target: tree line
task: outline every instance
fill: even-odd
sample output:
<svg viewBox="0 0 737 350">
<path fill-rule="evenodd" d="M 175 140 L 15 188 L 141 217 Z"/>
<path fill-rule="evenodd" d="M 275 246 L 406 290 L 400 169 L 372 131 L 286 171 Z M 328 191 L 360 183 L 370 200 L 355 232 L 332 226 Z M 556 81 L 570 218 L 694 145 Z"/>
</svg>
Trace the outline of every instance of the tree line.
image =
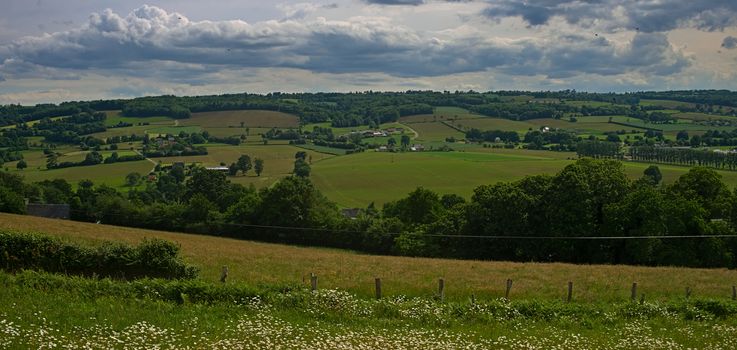
<svg viewBox="0 0 737 350">
<path fill-rule="evenodd" d="M 720 169 L 724 169 L 733 170 L 737 169 L 737 153 L 731 152 L 699 149 L 666 147 L 648 146 L 630 147 L 629 153 L 632 160 L 695 166 L 702 166 Z"/>
<path fill-rule="evenodd" d="M 657 167 L 650 167 L 641 178 L 633 181 L 626 176 L 622 163 L 612 160 L 583 159 L 566 167 L 555 175 L 529 176 L 517 181 L 478 186 L 469 200 L 453 194 L 440 195 L 428 189 L 418 188 L 404 198 L 385 204 L 382 209 L 369 204 L 354 220 L 343 217 L 338 207 L 322 195 L 306 176 L 289 176 L 266 188 L 258 189 L 230 183 L 224 173 L 195 168 L 188 174 L 164 171 L 155 182 L 132 188 L 126 193 L 86 180 L 79 183 L 75 189 L 63 179 L 26 184 L 16 174 L 0 173 L 0 211 L 23 212 L 24 197 L 33 202 L 71 203 L 73 219 L 119 225 L 199 233 L 265 241 L 348 248 L 372 253 L 496 260 L 721 267 L 737 267 L 737 236 L 733 238 L 737 221 L 737 194 L 726 186 L 715 171 L 701 167 L 693 168 L 670 185 L 663 185 Z M 295 174 L 302 175 L 298 169 L 308 164 L 302 154 L 295 157 Z M 709 237 L 668 239 L 682 235 L 693 236 L 728 235 L 724 238 Z M 627 240 L 605 238 L 618 236 L 647 238 Z"/>
</svg>

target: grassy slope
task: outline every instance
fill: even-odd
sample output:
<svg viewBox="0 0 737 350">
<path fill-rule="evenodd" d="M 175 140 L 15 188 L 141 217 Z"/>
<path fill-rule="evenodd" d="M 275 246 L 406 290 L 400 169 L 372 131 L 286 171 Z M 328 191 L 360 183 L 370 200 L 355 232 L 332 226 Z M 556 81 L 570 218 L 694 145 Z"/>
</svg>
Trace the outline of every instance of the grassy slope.
<svg viewBox="0 0 737 350">
<path fill-rule="evenodd" d="M 475 147 L 468 147 L 466 152 L 438 153 L 434 152 L 414 153 L 383 153 L 370 151 L 360 154 L 323 160 L 314 164 L 312 178 L 315 184 L 332 200 L 345 207 L 363 207 L 373 201 L 377 205 L 400 198 L 421 185 L 442 194 L 453 192 L 468 198 L 476 186 L 504 181 L 514 181 L 528 175 L 545 174 L 555 174 L 575 158 L 575 154 L 569 153 L 519 150 L 505 150 Z M 671 183 L 688 171 L 689 167 L 659 164 L 666 183 Z M 639 178 L 648 164 L 644 163 L 624 162 L 625 170 L 631 178 Z M 737 183 L 737 172 L 720 171 L 725 182 L 732 187 Z"/>
<path fill-rule="evenodd" d="M 503 296 L 506 278 L 514 279 L 512 298 L 562 299 L 565 295 L 567 282 L 574 281 L 576 299 L 582 301 L 605 301 L 626 300 L 632 282 L 637 280 L 640 291 L 650 299 L 681 298 L 686 285 L 693 289 L 694 296 L 728 298 L 737 279 L 732 271 L 724 269 L 700 269 L 595 265 L 577 265 L 557 263 L 523 263 L 451 260 L 367 255 L 338 250 L 300 247 L 244 241 L 216 237 L 137 229 L 5 214 L 0 214 L 0 227 L 26 231 L 40 231 L 73 239 L 89 241 L 110 240 L 137 242 L 146 237 L 157 237 L 178 242 L 186 259 L 202 268 L 202 278 L 216 282 L 223 264 L 229 266 L 231 280 L 251 284 L 309 283 L 308 273 L 314 272 L 319 276 L 320 286 L 326 288 L 341 288 L 367 297 L 373 295 L 373 277 L 383 277 L 385 295 L 431 296 L 435 290 L 439 276 L 446 278 L 446 293 L 449 299 L 463 300 L 473 293 L 479 298 L 494 298 Z"/>
</svg>

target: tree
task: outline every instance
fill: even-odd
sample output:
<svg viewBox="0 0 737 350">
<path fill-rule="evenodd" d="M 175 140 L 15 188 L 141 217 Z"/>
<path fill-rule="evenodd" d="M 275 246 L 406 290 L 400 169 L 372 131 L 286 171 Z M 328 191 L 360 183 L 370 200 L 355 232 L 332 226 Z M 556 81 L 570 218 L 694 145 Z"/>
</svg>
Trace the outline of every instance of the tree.
<svg viewBox="0 0 737 350">
<path fill-rule="evenodd" d="M 662 175 L 661 172 L 657 166 L 653 165 L 650 166 L 644 170 L 644 174 L 646 178 L 648 178 L 649 181 L 654 184 L 659 184 L 662 179 Z"/>
<path fill-rule="evenodd" d="M 403 149 L 405 149 L 409 146 L 410 142 L 410 137 L 407 135 L 402 135 L 401 138 L 401 145 Z"/>
<path fill-rule="evenodd" d="M 142 178 L 141 174 L 137 172 L 132 172 L 128 174 L 127 174 L 125 178 L 126 182 L 126 186 L 130 186 L 131 187 L 136 186 L 141 182 Z"/>
<path fill-rule="evenodd" d="M 304 151 L 297 151 L 295 155 L 295 159 L 300 159 L 304 161 L 307 157 L 307 153 Z"/>
<path fill-rule="evenodd" d="M 677 133 L 676 140 L 681 141 L 688 141 L 689 137 L 688 131 L 682 130 Z"/>
<path fill-rule="evenodd" d="M 56 167 L 58 164 L 58 157 L 56 153 L 51 153 L 47 158 L 46 167 L 47 169 L 51 169 L 56 168 Z"/>
<path fill-rule="evenodd" d="M 250 156 L 246 155 L 241 155 L 237 161 L 236 166 L 238 170 L 242 171 L 243 175 L 247 175 L 246 174 L 252 167 L 251 159 Z"/>
<path fill-rule="evenodd" d="M 26 168 L 27 168 L 27 164 L 25 160 L 22 159 L 17 162 L 16 167 L 17 169 L 22 170 Z"/>
<path fill-rule="evenodd" d="M 184 166 L 180 165 L 174 165 L 169 172 L 170 175 L 175 179 L 177 183 L 179 183 L 183 182 L 186 176 L 185 173 Z"/>
<path fill-rule="evenodd" d="M 308 179 L 291 176 L 279 180 L 274 186 L 261 191 L 261 204 L 258 216 L 260 223 L 266 225 L 301 227 L 329 227 L 339 219 L 340 214 L 336 206 L 321 194 Z M 299 235 L 306 235 L 310 233 L 302 231 Z"/>
<path fill-rule="evenodd" d="M 301 177 L 304 178 L 309 177 L 311 170 L 310 166 L 309 165 L 305 160 L 300 158 L 295 161 L 294 166 L 293 172 L 297 177 Z"/>
<path fill-rule="evenodd" d="M 438 217 L 444 209 L 440 197 L 434 192 L 419 186 L 405 198 L 384 204 L 383 212 L 386 217 L 395 217 L 408 224 L 413 225 L 426 224 L 431 222 Z"/>
<path fill-rule="evenodd" d="M 119 156 L 117 152 L 113 152 L 110 157 L 106 158 L 104 161 L 105 164 L 108 164 L 117 162 L 119 158 Z"/>
<path fill-rule="evenodd" d="M 198 193 L 191 197 L 189 201 L 185 210 L 185 217 L 187 221 L 192 222 L 207 222 L 211 211 L 217 211 L 217 206 L 211 202 L 204 194 Z"/>
<path fill-rule="evenodd" d="M 238 165 L 237 167 L 236 163 L 231 163 L 229 167 L 228 168 L 228 174 L 231 176 L 236 176 L 238 171 Z"/>
<path fill-rule="evenodd" d="M 103 157 L 100 153 L 96 151 L 92 151 L 92 152 L 86 154 L 84 161 L 82 161 L 82 165 L 94 165 L 99 164 L 103 162 Z"/>
<path fill-rule="evenodd" d="M 27 186 L 23 183 L 23 179 L 20 175 L 4 172 L 0 172 L 0 211 L 5 212 L 22 214 L 25 213 L 25 202 L 23 197 Z"/>
<path fill-rule="evenodd" d="M 254 161 L 254 171 L 256 172 L 257 176 L 260 176 L 263 171 L 264 167 L 264 160 L 259 158 L 255 158 Z"/>
<path fill-rule="evenodd" d="M 701 145 L 702 141 L 702 140 L 700 135 L 693 135 L 691 139 L 690 144 L 693 147 L 697 147 Z"/>
<path fill-rule="evenodd" d="M 670 190 L 675 193 L 680 195 L 684 198 L 694 200 L 704 207 L 712 218 L 724 218 L 729 208 L 732 194 L 722 180 L 722 175 L 713 170 L 702 167 L 695 167 L 690 169 L 687 173 L 681 176 L 670 186 Z"/>
<path fill-rule="evenodd" d="M 187 200 L 198 193 L 204 195 L 210 202 L 218 204 L 226 208 L 228 203 L 223 203 L 221 200 L 229 189 L 229 182 L 226 177 L 226 175 L 220 172 L 201 168 L 195 168 L 192 173 L 192 176 L 186 181 L 187 193 Z"/>
<path fill-rule="evenodd" d="M 387 144 L 389 148 L 394 148 L 396 144 L 396 142 L 395 138 L 391 137 L 387 140 Z"/>
</svg>

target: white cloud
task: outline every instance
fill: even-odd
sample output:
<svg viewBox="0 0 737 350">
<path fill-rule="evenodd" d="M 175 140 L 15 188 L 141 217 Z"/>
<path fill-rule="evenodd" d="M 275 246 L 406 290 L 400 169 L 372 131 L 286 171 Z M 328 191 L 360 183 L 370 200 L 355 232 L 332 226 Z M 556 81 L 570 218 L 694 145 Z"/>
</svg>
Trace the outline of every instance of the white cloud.
<svg viewBox="0 0 737 350">
<path fill-rule="evenodd" d="M 669 46 L 664 36 L 655 34 L 639 34 L 629 43 L 614 43 L 601 38 L 566 36 L 537 39 L 490 38 L 479 33 L 465 33 L 461 31 L 419 32 L 382 17 L 355 17 L 342 21 L 324 19 L 272 21 L 249 23 L 242 21 L 191 21 L 180 13 L 169 13 L 158 7 L 144 6 L 123 17 L 108 10 L 90 16 L 89 23 L 78 29 L 18 40 L 4 50 L 13 62 L 51 69 L 77 69 L 136 70 L 147 67 L 154 69 L 159 77 L 171 70 L 170 79 L 180 79 L 183 70 L 167 68 L 171 66 L 196 67 L 188 72 L 193 77 L 217 67 L 263 68 L 268 67 L 296 68 L 325 73 L 358 73 L 379 72 L 397 76 L 436 76 L 466 72 L 481 72 L 494 68 L 509 73 L 531 75 L 543 74 L 553 77 L 563 77 L 583 73 L 610 75 L 634 71 L 650 70 L 658 74 L 674 73 L 688 65 L 688 60 Z"/>
</svg>

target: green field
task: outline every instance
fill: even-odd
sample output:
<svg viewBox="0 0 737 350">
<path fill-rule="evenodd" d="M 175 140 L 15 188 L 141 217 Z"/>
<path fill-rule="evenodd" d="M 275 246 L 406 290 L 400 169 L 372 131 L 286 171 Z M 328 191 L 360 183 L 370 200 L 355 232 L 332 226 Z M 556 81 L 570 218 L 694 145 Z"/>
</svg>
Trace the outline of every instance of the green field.
<svg viewBox="0 0 737 350">
<path fill-rule="evenodd" d="M 183 132 L 189 134 L 194 133 L 198 133 L 202 131 L 202 128 L 198 126 L 161 126 L 159 127 L 150 127 L 146 129 L 146 133 L 153 135 L 177 135 Z"/>
<path fill-rule="evenodd" d="M 737 118 L 730 116 L 722 116 L 718 115 L 708 114 L 697 112 L 687 112 L 683 113 L 675 111 L 678 112 L 671 115 L 674 117 L 680 119 L 686 120 L 701 121 L 724 120 L 724 121 L 737 122 Z"/>
<path fill-rule="evenodd" d="M 447 153 L 424 152 L 420 153 L 386 153 L 369 151 L 364 153 L 327 159 L 314 164 L 312 177 L 313 181 L 329 199 L 348 207 L 365 207 L 369 202 L 374 202 L 378 205 L 400 198 L 420 185 L 443 194 L 454 193 L 468 197 L 473 189 L 479 185 L 501 181 L 511 181 L 527 175 L 543 173 L 553 174 L 571 161 L 527 155 L 522 151 L 516 154 L 451 152 Z"/>
<path fill-rule="evenodd" d="M 247 176 L 228 177 L 231 182 L 243 184 L 253 184 L 257 187 L 269 186 L 280 178 L 288 175 L 292 172 L 294 165 L 294 156 L 296 152 L 304 151 L 304 149 L 288 145 L 271 145 L 246 145 L 232 146 L 228 145 L 214 146 L 208 146 L 208 154 L 200 156 L 174 157 L 151 158 L 162 163 L 184 162 L 185 164 L 198 163 L 204 166 L 217 166 L 221 163 L 228 165 L 236 161 L 243 154 L 249 155 L 251 159 L 260 158 L 264 160 L 264 171 L 258 178 L 252 170 Z M 308 150 L 308 157 L 313 163 L 333 155 Z"/>
<path fill-rule="evenodd" d="M 687 119 L 680 119 L 678 123 L 672 124 L 660 124 L 646 123 L 642 120 L 634 118 L 629 118 L 625 116 L 615 116 L 614 120 L 621 123 L 625 123 L 629 125 L 662 130 L 664 135 L 674 140 L 679 131 L 683 130 L 688 131 L 690 135 L 698 134 L 702 134 L 709 130 L 732 131 L 737 127 L 731 126 L 715 126 L 698 124 L 694 121 Z M 623 128 L 630 128 L 625 126 L 619 126 Z"/>
<path fill-rule="evenodd" d="M 475 128 L 481 130 L 496 130 L 515 131 L 519 133 L 523 136 L 531 128 L 536 131 L 539 127 L 539 126 L 527 121 L 515 121 L 501 118 L 481 117 L 482 118 L 466 119 L 450 122 L 452 124 L 465 129 Z"/>
<path fill-rule="evenodd" d="M 119 188 L 123 188 L 125 181 L 125 175 L 132 172 L 137 172 L 141 174 L 147 174 L 153 169 L 154 165 L 146 160 L 108 164 L 102 164 L 91 166 L 81 166 L 49 170 L 27 169 L 20 171 L 14 169 L 14 164 L 11 171 L 24 176 L 26 182 L 34 182 L 59 178 L 64 179 L 71 183 L 75 184 L 81 180 L 87 179 L 91 180 L 96 184 L 104 184 Z M 83 159 L 82 156 L 79 160 Z"/>
<path fill-rule="evenodd" d="M 428 141 L 443 141 L 449 137 L 453 137 L 457 139 L 464 139 L 465 137 L 464 133 L 462 133 L 450 127 L 439 122 L 432 122 L 430 123 L 418 123 L 406 124 L 409 128 L 417 133 L 416 137 L 411 136 L 419 142 Z M 394 137 L 398 144 L 402 135 L 395 135 Z"/>
<path fill-rule="evenodd" d="M 122 115 L 120 111 L 103 111 L 106 113 L 107 117 L 105 121 L 105 125 L 109 127 L 118 124 L 119 122 L 130 123 L 134 125 L 134 126 L 140 123 L 148 123 L 151 125 L 171 125 L 175 122 L 173 118 L 163 116 L 141 117 L 127 117 Z"/>
<path fill-rule="evenodd" d="M 669 100 L 640 99 L 639 104 L 643 106 L 658 106 L 666 108 L 673 109 L 680 107 L 692 107 L 695 105 L 692 103 Z"/>
<path fill-rule="evenodd" d="M 372 202 L 378 205 L 401 198 L 419 186 L 425 187 L 441 194 L 454 193 L 469 198 L 474 188 L 484 184 L 491 184 L 501 181 L 514 181 L 528 175 L 547 174 L 555 174 L 575 159 L 575 154 L 542 151 L 508 150 L 473 147 L 466 152 L 384 153 L 370 151 L 349 156 L 326 159 L 314 164 L 312 177 L 313 181 L 328 198 L 345 207 L 364 207 Z M 690 167 L 658 164 L 663 174 L 663 181 L 670 184 L 679 176 L 687 172 Z M 624 162 L 626 172 L 632 179 L 641 177 L 644 169 L 651 164 L 629 162 Z M 725 183 L 731 186 L 737 185 L 737 172 L 719 171 Z"/>
<path fill-rule="evenodd" d="M 424 114 L 401 117 L 399 120 L 400 123 L 423 123 L 450 120 L 472 119 L 485 117 L 485 116 L 473 113 L 465 109 L 457 107 L 436 107 L 433 112 L 433 114 Z"/>
</svg>

